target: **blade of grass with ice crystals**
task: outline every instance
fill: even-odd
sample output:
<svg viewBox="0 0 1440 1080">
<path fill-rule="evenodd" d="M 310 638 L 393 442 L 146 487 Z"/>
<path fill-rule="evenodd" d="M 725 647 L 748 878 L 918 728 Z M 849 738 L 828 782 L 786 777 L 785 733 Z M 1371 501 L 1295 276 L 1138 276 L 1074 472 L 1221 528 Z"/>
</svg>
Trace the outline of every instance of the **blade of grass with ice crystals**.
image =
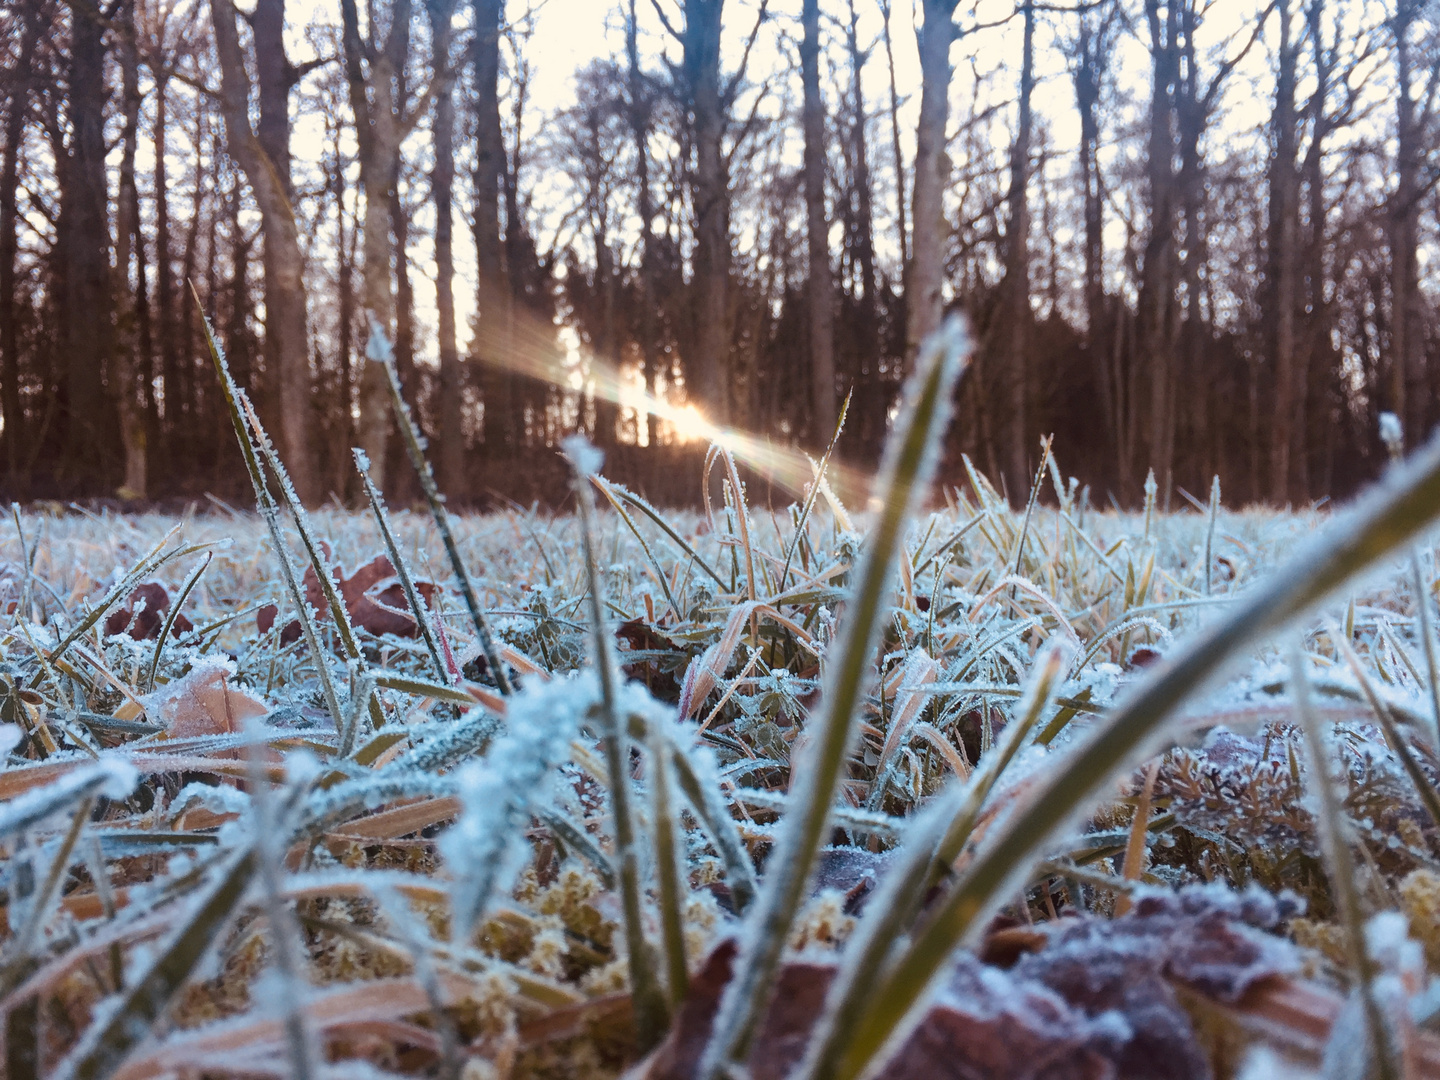
<svg viewBox="0 0 1440 1080">
<path fill-rule="evenodd" d="M 30 909 L 24 922 L 6 950 L 5 967 L 0 976 L 0 996 L 5 996 L 31 969 L 33 951 L 37 937 L 50 917 L 53 902 L 64 877 L 68 872 L 73 851 L 90 814 L 94 797 L 86 797 L 76 809 L 70 826 L 61 842 L 41 885 L 32 898 Z"/>
<path fill-rule="evenodd" d="M 1426 584 L 1418 549 L 1412 550 L 1412 572 L 1415 579 L 1417 614 L 1417 632 L 1422 641 L 1432 708 L 1430 737 L 1432 746 L 1440 751 L 1440 665 L 1437 661 L 1431 618 L 1431 602 L 1430 591 Z"/>
<path fill-rule="evenodd" d="M 658 889 L 668 998 L 672 1009 L 678 1008 L 686 996 L 688 981 L 683 920 L 683 909 L 687 891 L 677 848 L 677 820 L 671 803 L 670 786 L 671 754 L 658 724 L 652 724 L 648 741 L 650 773 L 651 825 L 655 851 L 655 872 Z"/>
<path fill-rule="evenodd" d="M 48 660 L 52 664 L 58 661 L 70 647 L 99 622 L 108 610 L 127 596 L 143 579 L 171 561 L 213 546 L 213 542 L 186 545 L 163 553 L 162 548 L 183 527 L 178 523 L 101 598 L 49 653 Z M 37 672 L 30 682 L 30 688 L 34 690 L 43 680 L 44 672 Z"/>
<path fill-rule="evenodd" d="M 698 566 L 719 586 L 723 589 L 729 588 L 717 571 L 696 552 L 693 547 L 680 536 L 657 509 L 647 501 L 621 485 L 597 476 L 596 480 L 609 497 L 611 492 L 647 516 L 653 522 Z"/>
<path fill-rule="evenodd" d="M 591 480 L 603 493 L 640 544 L 646 558 L 650 562 L 670 608 L 678 619 L 683 619 L 684 615 L 672 594 L 668 580 L 647 542 L 634 521 L 611 486 L 599 476 L 592 476 Z"/>
<path fill-rule="evenodd" d="M 241 842 L 212 882 L 181 917 L 181 924 L 151 955 L 150 962 L 80 1038 L 78 1044 L 57 1072 L 57 1080 L 103 1080 L 114 1072 L 135 1045 L 146 1038 L 243 897 L 255 870 L 255 855 L 252 838 Z"/>
<path fill-rule="evenodd" d="M 1206 566 L 1204 580 L 1204 593 L 1207 597 L 1211 595 L 1212 591 L 1213 557 L 1213 543 L 1220 505 L 1221 495 L 1220 479 L 1217 473 L 1212 479 L 1212 488 L 1209 503 L 1209 518 L 1206 537 L 1205 552 Z"/>
<path fill-rule="evenodd" d="M 1327 627 L 1330 636 L 1360 686 L 1361 692 L 1382 730 L 1386 741 L 1406 772 L 1434 824 L 1440 825 L 1440 795 L 1422 770 L 1402 732 L 1398 730 L 1392 711 L 1386 703 L 1381 700 L 1348 640 L 1332 624 Z"/>
<path fill-rule="evenodd" d="M 282 532 L 276 506 L 265 482 L 263 472 L 241 410 L 242 393 L 233 381 L 224 355 L 192 284 L 192 293 L 200 313 L 205 337 L 226 403 L 228 412 L 255 492 L 258 510 L 265 521 L 289 592 L 314 662 L 324 698 L 337 733 L 344 728 L 344 717 L 325 651 L 321 648 L 321 638 Z"/>
<path fill-rule="evenodd" d="M 1392 1080 L 1397 1074 L 1390 1035 L 1374 990 L 1376 967 L 1369 953 L 1365 937 L 1365 922 L 1343 808 L 1343 799 L 1331 767 L 1331 758 L 1319 717 L 1314 714 L 1300 650 L 1292 647 L 1290 657 L 1292 699 L 1304 733 L 1309 766 L 1320 805 L 1316 820 L 1333 896 L 1343 927 L 1348 958 L 1356 977 L 1370 1039 L 1374 1046 L 1380 1077 Z"/>
<path fill-rule="evenodd" d="M 337 573 L 332 567 L 311 526 L 309 516 L 295 490 L 284 465 L 245 392 L 240 389 L 237 393 L 238 402 L 248 419 L 254 435 L 254 444 L 259 448 L 277 481 L 310 562 L 318 584 L 337 629 L 343 650 L 350 665 L 362 668 L 367 666 L 350 620 L 348 608 L 336 588 Z M 372 689 L 365 703 L 375 729 L 385 726 L 384 710 Z M 342 757 L 348 757 L 353 750 L 358 724 L 351 724 L 344 729 L 339 750 Z"/>
<path fill-rule="evenodd" d="M 424 451 L 424 444 L 403 395 L 395 365 L 391 345 L 378 321 L 371 316 L 371 337 L 367 345 L 367 361 L 380 364 L 385 371 L 399 430 L 420 483 L 469 612 L 483 655 L 501 693 L 508 696 L 514 691 L 494 641 L 494 636 L 459 552 L 450 525 L 448 514 Z"/>
<path fill-rule="evenodd" d="M 923 496 L 938 461 L 940 441 L 950 418 L 954 388 L 963 367 L 968 340 L 958 319 L 952 318 L 926 342 L 906 387 L 902 414 L 887 445 L 881 472 L 881 506 L 855 578 L 857 583 L 838 640 L 827 661 L 819 716 L 813 718 L 814 741 L 796 789 L 794 806 L 785 817 L 760 895 L 747 921 L 734 975 L 725 992 L 698 1074 L 706 1080 L 720 1076 L 732 1062 L 746 1058 L 756 1022 L 766 1005 L 790 928 L 806 893 L 831 812 L 832 803 L 855 732 L 855 718 L 869 682 L 874 648 L 882 629 L 898 554 L 913 510 Z"/>
<path fill-rule="evenodd" d="M 146 684 L 150 691 L 154 691 L 156 678 L 164 647 L 169 638 L 176 620 L 186 600 L 212 561 L 213 553 L 207 551 L 205 559 L 184 583 L 169 611 L 159 634 L 149 670 Z"/>
<path fill-rule="evenodd" d="M 908 837 L 899 864 L 890 871 L 880 893 L 867 902 L 866 911 L 847 942 L 842 968 L 827 994 L 825 1010 L 813 1032 L 803 1065 L 791 1080 L 810 1080 L 830 1076 L 844 1047 L 844 1035 L 871 1008 L 871 995 L 886 961 L 911 925 L 931 886 L 946 874 L 968 841 L 994 786 L 1035 729 L 1065 671 L 1068 658 L 1065 646 L 1055 643 L 1039 657 L 1017 715 L 1006 728 L 1001 743 L 981 759 L 969 782 L 952 788 L 935 800 L 935 809 L 927 809 L 913 824 L 914 838 Z"/>
<path fill-rule="evenodd" d="M 812 463 L 817 478 L 811 484 L 795 526 L 795 532 L 787 551 L 779 581 L 773 593 L 777 596 L 783 593 L 786 587 L 789 571 L 795 554 L 804 535 L 808 520 L 821 491 L 820 480 L 824 477 L 847 416 L 853 394 L 853 389 L 848 393 L 842 405 L 833 435 L 818 465 Z"/>
<path fill-rule="evenodd" d="M 79 768 L 0 805 L 0 840 L 34 825 L 78 800 L 91 798 L 99 793 L 113 799 L 123 799 L 130 795 L 139 779 L 139 774 L 125 758 L 107 755 L 94 764 Z"/>
<path fill-rule="evenodd" d="M 931 913 L 876 989 L 873 1007 L 844 1038 L 846 1045 L 833 1076 L 838 1080 L 855 1080 L 893 1038 L 947 961 L 951 950 L 980 925 L 997 903 L 1014 894 L 1050 839 L 1089 802 L 1113 774 L 1159 742 L 1160 728 L 1173 711 L 1199 690 L 1232 658 L 1331 594 L 1345 582 L 1406 543 L 1440 511 L 1440 442 L 1438 438 L 1389 476 L 1351 512 L 1270 577 L 1239 597 L 1223 617 L 1203 628 L 1140 681 L 1090 737 L 1072 746 L 1066 759 L 1047 773 L 1025 805 L 1002 821 L 941 903 Z"/>
<path fill-rule="evenodd" d="M 427 611 L 422 605 L 411 576 L 394 537 L 383 498 L 370 477 L 368 457 L 358 448 L 352 448 L 352 454 L 372 511 L 376 518 L 387 553 L 397 576 L 441 683 L 449 683 L 449 678 L 430 624 Z"/>
<path fill-rule="evenodd" d="M 616 859 L 620 881 L 625 939 L 637 1035 L 642 1053 L 649 1050 L 663 1036 L 668 1009 L 650 958 L 650 947 L 644 935 L 639 859 L 631 801 L 628 728 L 619 715 L 616 688 L 617 673 L 612 652 L 612 640 L 606 624 L 604 595 L 593 531 L 594 499 L 589 477 L 598 471 L 600 453 L 578 434 L 565 440 L 564 449 L 575 473 L 574 490 L 577 497 L 589 589 L 594 660 L 601 686 L 601 719 L 610 788 Z"/>
</svg>

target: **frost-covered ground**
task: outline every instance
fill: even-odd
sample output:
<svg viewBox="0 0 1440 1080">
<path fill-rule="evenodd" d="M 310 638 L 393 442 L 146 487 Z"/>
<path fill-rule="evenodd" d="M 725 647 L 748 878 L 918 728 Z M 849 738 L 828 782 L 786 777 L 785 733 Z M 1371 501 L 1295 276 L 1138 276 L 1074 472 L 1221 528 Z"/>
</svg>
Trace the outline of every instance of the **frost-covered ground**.
<svg viewBox="0 0 1440 1080">
<path fill-rule="evenodd" d="M 310 1075 L 695 1076 L 739 945 L 752 948 L 775 840 L 813 762 L 869 523 L 827 507 L 741 513 L 732 492 L 713 514 L 650 514 L 618 495 L 593 528 L 615 682 L 598 677 L 581 520 L 508 513 L 452 523 L 506 675 L 497 679 L 430 516 L 398 512 L 389 519 L 419 607 L 411 607 L 373 516 L 324 509 L 309 518 L 334 563 L 341 627 L 288 517 L 286 539 L 310 613 L 302 618 L 263 520 L 216 510 L 182 518 L 22 514 L 0 536 L 0 734 L 10 755 L 0 775 L 6 1076 Z M 1003 881 L 1003 895 L 946 911 L 1041 792 L 1052 792 L 1124 701 L 1328 523 L 1327 513 L 1097 514 L 1069 502 L 1012 513 L 981 480 L 911 523 L 865 671 L 824 851 L 751 1029 L 751 1075 L 784 1077 L 811 1047 L 807 1075 L 852 1076 L 865 1038 L 894 1021 L 863 982 L 833 1014 L 869 946 L 876 988 L 923 975 L 901 937 L 946 942 L 884 1076 L 1188 1077 L 1297 1074 L 1380 1031 L 1421 1076 L 1440 1068 L 1440 1043 L 1423 1034 L 1429 972 L 1440 959 L 1440 883 L 1431 663 L 1409 551 L 1295 627 L 1240 655 L 1172 710 L 1160 756 L 1129 762 Z M 1296 648 L 1340 807 L 1327 816 L 1292 696 Z M 847 1056 L 826 1063 L 827 1033 L 848 1024 L 858 1033 Z M 1414 554 L 1432 605 L 1437 559 L 1424 542 Z"/>
</svg>

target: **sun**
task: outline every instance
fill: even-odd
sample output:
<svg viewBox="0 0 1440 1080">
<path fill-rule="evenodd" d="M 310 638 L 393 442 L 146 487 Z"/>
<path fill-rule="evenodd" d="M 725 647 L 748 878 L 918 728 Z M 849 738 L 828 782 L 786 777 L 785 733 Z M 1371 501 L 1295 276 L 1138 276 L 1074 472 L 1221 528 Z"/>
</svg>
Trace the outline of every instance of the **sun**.
<svg viewBox="0 0 1440 1080">
<path fill-rule="evenodd" d="M 676 436 L 681 442 L 704 441 L 714 441 L 719 431 L 694 404 L 690 404 L 672 412 L 669 418 L 674 428 Z"/>
</svg>

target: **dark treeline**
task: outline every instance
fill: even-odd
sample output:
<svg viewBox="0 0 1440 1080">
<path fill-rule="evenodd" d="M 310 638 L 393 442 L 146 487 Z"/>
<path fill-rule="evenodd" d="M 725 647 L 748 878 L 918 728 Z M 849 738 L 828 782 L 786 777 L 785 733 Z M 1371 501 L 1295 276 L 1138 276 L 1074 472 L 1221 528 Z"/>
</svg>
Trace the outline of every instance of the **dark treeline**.
<svg viewBox="0 0 1440 1080">
<path fill-rule="evenodd" d="M 1086 0 L 1082 3 L 921 0 L 915 41 L 902 40 L 887 0 L 618 0 L 610 13 L 613 51 L 576 74 L 570 103 L 535 102 L 536 11 L 517 0 L 337 0 L 304 26 L 277 0 L 8 0 L 0 14 L 0 481 L 9 497 L 162 499 L 242 492 L 245 481 L 203 343 L 203 309 L 309 502 L 356 494 L 349 447 L 363 446 L 392 499 L 414 496 L 378 367 L 364 360 L 371 317 L 394 342 L 399 371 L 427 431 L 443 487 L 457 500 L 562 498 L 556 440 L 578 426 L 610 453 L 609 473 L 668 503 L 696 497 L 697 449 L 673 423 L 635 408 L 642 391 L 786 446 L 822 447 L 853 390 L 841 454 L 861 466 L 875 460 L 908 356 L 951 307 L 969 314 L 978 349 L 962 387 L 952 446 L 1020 498 L 1046 436 L 1095 500 L 1134 505 L 1152 467 L 1163 491 L 1204 492 L 1218 473 L 1228 501 L 1291 503 L 1347 493 L 1380 470 L 1379 412 L 1396 412 L 1412 445 L 1440 419 L 1440 3 L 1435 0 L 1272 0 L 1239 8 L 1213 0 Z"/>
</svg>

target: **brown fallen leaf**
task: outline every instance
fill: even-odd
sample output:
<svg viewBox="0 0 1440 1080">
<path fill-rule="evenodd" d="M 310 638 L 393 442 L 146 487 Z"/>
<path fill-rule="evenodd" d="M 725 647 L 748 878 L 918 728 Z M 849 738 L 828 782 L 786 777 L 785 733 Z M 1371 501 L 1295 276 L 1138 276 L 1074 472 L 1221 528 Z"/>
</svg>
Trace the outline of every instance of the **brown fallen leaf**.
<svg viewBox="0 0 1440 1080">
<path fill-rule="evenodd" d="M 403 588 L 397 580 L 377 590 L 378 586 L 397 575 L 389 558 L 382 554 L 377 556 L 346 578 L 342 566 L 334 565 L 334 582 L 353 625 L 377 636 L 387 634 L 408 638 L 418 637 L 418 626 L 408 607 Z M 329 608 L 313 565 L 304 571 L 303 584 L 307 601 L 323 619 L 329 618 Z M 256 612 L 257 627 L 262 634 L 272 629 L 278 614 L 278 607 L 270 603 Z M 302 630 L 298 620 L 292 620 L 281 630 L 280 643 L 286 644 L 299 639 Z M 416 581 L 415 589 L 428 605 L 440 588 L 429 581 Z M 329 545 L 321 543 L 328 559 L 331 554 Z"/>
<path fill-rule="evenodd" d="M 210 662 L 199 665 L 181 679 L 167 685 L 152 695 L 148 711 L 153 718 L 166 727 L 168 737 L 177 738 L 238 733 L 247 719 L 265 715 L 268 711 L 265 704 L 242 689 L 231 686 L 229 669 L 221 663 Z"/>
<path fill-rule="evenodd" d="M 163 586 L 155 582 L 141 583 L 134 589 L 123 606 L 115 608 L 105 620 L 106 636 L 125 633 L 135 640 L 152 640 L 159 637 L 170 603 L 169 595 Z M 193 629 L 193 625 L 184 614 L 177 614 L 171 628 L 171 635 L 178 638 Z"/>
</svg>

